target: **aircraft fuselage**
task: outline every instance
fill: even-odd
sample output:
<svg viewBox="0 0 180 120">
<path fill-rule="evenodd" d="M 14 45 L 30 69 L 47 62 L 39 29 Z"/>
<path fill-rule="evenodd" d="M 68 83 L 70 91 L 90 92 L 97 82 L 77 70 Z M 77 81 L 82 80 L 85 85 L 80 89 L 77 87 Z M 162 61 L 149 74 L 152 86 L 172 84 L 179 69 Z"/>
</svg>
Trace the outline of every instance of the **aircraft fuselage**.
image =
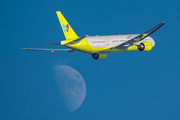
<svg viewBox="0 0 180 120">
<path fill-rule="evenodd" d="M 134 51 L 139 51 L 137 45 L 144 41 L 150 42 L 153 48 L 155 45 L 155 43 L 153 39 L 149 36 L 145 38 L 145 39 L 140 42 L 135 43 L 133 44 L 137 44 L 126 48 L 119 48 L 111 49 L 111 48 L 123 43 L 139 35 L 140 34 L 131 34 L 127 35 L 115 35 L 99 36 L 87 36 L 86 38 L 82 40 L 77 44 L 63 45 L 65 46 L 76 50 L 81 52 L 93 54 L 91 53 L 112 53 L 117 52 Z"/>
</svg>

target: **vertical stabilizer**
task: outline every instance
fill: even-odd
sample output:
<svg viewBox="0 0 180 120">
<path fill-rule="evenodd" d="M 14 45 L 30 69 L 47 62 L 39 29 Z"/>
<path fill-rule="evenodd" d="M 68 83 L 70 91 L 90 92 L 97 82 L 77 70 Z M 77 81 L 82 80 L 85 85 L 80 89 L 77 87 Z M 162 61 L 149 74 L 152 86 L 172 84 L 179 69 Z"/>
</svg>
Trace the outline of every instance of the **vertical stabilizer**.
<svg viewBox="0 0 180 120">
<path fill-rule="evenodd" d="M 65 37 L 67 39 L 71 39 L 77 37 L 78 37 L 74 31 L 71 27 L 70 25 L 66 20 L 60 11 L 56 11 L 56 13 L 58 17 L 60 23 Z"/>
</svg>

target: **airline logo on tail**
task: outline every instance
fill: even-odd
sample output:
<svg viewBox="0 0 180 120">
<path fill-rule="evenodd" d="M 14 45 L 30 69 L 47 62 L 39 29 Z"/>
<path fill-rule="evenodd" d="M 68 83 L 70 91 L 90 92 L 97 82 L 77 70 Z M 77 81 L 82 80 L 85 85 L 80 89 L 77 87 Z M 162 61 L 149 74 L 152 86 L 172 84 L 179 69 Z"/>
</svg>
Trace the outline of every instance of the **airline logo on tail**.
<svg viewBox="0 0 180 120">
<path fill-rule="evenodd" d="M 66 25 L 62 24 L 63 31 L 66 33 L 66 31 L 69 32 L 69 24 Z"/>
</svg>

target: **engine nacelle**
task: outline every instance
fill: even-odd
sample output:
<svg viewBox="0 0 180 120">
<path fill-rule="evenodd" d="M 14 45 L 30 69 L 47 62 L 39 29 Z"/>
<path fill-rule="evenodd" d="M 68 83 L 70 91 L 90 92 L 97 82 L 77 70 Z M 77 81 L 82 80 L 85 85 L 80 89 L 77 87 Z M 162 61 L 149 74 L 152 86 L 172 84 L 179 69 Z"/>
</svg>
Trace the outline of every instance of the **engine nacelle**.
<svg viewBox="0 0 180 120">
<path fill-rule="evenodd" d="M 152 48 L 152 46 L 150 42 L 146 41 L 142 42 L 138 47 L 138 50 L 141 51 L 150 51 Z"/>
<path fill-rule="evenodd" d="M 106 58 L 107 56 L 107 54 L 92 54 L 93 59 L 98 60 L 102 60 Z"/>
</svg>

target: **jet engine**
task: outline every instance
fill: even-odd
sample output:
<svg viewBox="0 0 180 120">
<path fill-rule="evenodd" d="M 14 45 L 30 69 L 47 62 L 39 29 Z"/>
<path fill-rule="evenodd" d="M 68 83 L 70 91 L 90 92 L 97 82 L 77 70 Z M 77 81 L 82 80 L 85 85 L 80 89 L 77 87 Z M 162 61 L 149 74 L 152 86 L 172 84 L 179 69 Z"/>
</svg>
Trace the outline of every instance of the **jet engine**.
<svg viewBox="0 0 180 120">
<path fill-rule="evenodd" d="M 92 54 L 92 58 L 96 60 L 102 60 L 106 58 L 107 56 L 107 54 Z"/>
<path fill-rule="evenodd" d="M 138 44 L 138 50 L 141 51 L 150 51 L 152 48 L 152 46 L 150 42 L 146 41 L 142 42 L 139 46 Z"/>
</svg>

